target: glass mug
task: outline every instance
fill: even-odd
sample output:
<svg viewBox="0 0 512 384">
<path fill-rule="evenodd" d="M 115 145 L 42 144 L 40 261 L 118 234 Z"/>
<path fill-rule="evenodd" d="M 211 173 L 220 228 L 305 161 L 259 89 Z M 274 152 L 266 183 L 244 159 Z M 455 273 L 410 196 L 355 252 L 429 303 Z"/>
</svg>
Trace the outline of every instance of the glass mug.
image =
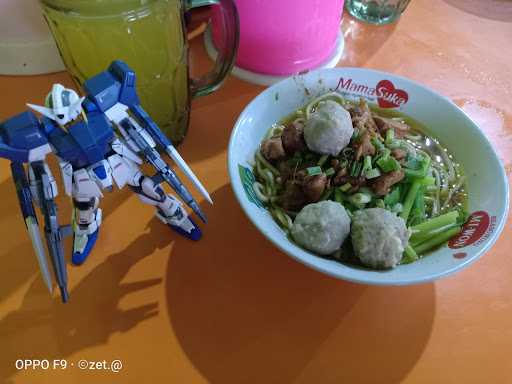
<svg viewBox="0 0 512 384">
<path fill-rule="evenodd" d="M 398 19 L 411 0 L 347 0 L 345 4 L 346 8 L 351 15 L 363 21 L 373 24 L 377 24 L 379 25 L 391 23 Z"/>
<path fill-rule="evenodd" d="M 232 0 L 40 0 L 44 15 L 48 23 L 66 67 L 77 85 L 81 86 L 86 79 L 106 69 L 113 60 L 120 59 L 124 61 L 137 73 L 137 90 L 143 107 L 175 144 L 181 143 L 187 133 L 189 117 L 191 97 L 209 94 L 218 88 L 231 69 L 237 52 L 239 28 L 236 8 Z M 223 40 L 213 70 L 198 79 L 189 79 L 188 62 L 188 47 L 185 30 L 184 13 L 190 9 L 211 4 L 217 4 L 223 19 L 222 28 Z"/>
</svg>

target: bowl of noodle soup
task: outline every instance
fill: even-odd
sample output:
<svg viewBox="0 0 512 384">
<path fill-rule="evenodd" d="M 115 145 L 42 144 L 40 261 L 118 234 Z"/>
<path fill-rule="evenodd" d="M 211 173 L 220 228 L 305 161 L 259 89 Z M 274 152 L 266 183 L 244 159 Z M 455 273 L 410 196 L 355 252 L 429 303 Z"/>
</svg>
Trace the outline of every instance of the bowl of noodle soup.
<svg viewBox="0 0 512 384">
<path fill-rule="evenodd" d="M 469 265 L 480 257 L 493 245 L 503 228 L 508 210 L 508 184 L 503 167 L 490 143 L 475 123 L 451 101 L 422 85 L 392 74 L 360 68 L 335 68 L 315 71 L 288 78 L 265 90 L 247 105 L 235 124 L 230 140 L 228 152 L 228 168 L 234 193 L 242 208 L 254 225 L 276 246 L 288 255 L 310 267 L 334 277 L 361 283 L 384 285 L 401 285 L 427 282 L 449 275 Z M 459 212 L 459 222 L 441 233 L 450 231 L 451 236 L 429 248 L 429 235 L 423 236 L 422 243 L 416 247 L 412 234 L 414 249 L 429 250 L 410 262 L 404 262 L 391 269 L 371 269 L 345 258 L 319 255 L 298 245 L 290 236 L 291 226 L 297 212 L 305 203 L 296 207 L 286 204 L 284 186 L 280 186 L 282 169 L 262 156 L 261 146 L 264 141 L 279 136 L 287 125 L 303 123 L 327 100 L 335 101 L 351 112 L 355 130 L 353 138 L 359 133 L 352 109 L 370 108 L 371 113 L 385 121 L 399 121 L 413 128 L 399 142 L 405 146 L 410 145 L 413 151 L 428 154 L 429 159 L 427 178 L 432 185 L 422 187 L 425 192 L 424 220 Z M 290 155 L 285 160 L 297 168 L 297 161 L 313 165 L 302 169 L 314 176 L 317 171 L 328 177 L 328 186 L 320 199 L 338 201 L 345 206 L 350 216 L 359 209 L 382 206 L 390 210 L 396 207 L 398 216 L 407 205 L 406 192 L 402 193 L 402 200 L 388 206 L 388 196 L 375 196 L 374 182 L 353 191 L 345 180 L 333 182 L 339 161 L 348 163 L 349 176 L 378 173 L 368 178 L 380 176 L 379 169 L 372 171 L 370 162 L 364 166 L 363 155 L 358 163 L 353 159 L 356 155 L 345 149 L 334 158 L 322 154 Z M 405 218 L 409 228 L 422 228 L 422 220 L 413 217 L 414 206 L 405 208 L 408 212 Z M 412 164 L 410 170 L 404 159 L 401 163 L 407 178 L 422 167 L 418 164 Z M 376 157 L 381 167 L 396 163 L 394 159 L 387 163 Z M 392 143 L 393 137 L 380 138 L 386 145 Z M 400 181 L 410 190 L 413 183 L 407 184 L 404 180 Z M 367 192 L 373 199 L 361 200 Z"/>
</svg>

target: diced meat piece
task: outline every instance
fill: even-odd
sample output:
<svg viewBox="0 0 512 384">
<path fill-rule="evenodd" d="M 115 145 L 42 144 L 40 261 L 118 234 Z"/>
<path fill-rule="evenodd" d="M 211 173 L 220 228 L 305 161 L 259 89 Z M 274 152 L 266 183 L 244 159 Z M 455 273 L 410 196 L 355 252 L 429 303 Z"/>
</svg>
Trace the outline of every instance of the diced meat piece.
<svg viewBox="0 0 512 384">
<path fill-rule="evenodd" d="M 284 129 L 281 137 L 283 146 L 287 154 L 293 155 L 297 151 L 301 151 L 305 149 L 306 145 L 304 139 L 304 125 L 299 122 L 295 122 L 287 125 Z"/>
<path fill-rule="evenodd" d="M 304 180 L 308 175 L 306 169 L 303 168 L 301 169 L 295 173 L 295 180 L 300 181 L 298 182 L 303 182 Z"/>
<path fill-rule="evenodd" d="M 404 171 L 400 169 L 400 170 L 391 172 L 384 174 L 377 178 L 373 184 L 372 183 L 372 188 L 376 194 L 376 195 L 380 196 L 384 196 L 390 192 L 390 187 L 399 182 L 404 178 Z"/>
<path fill-rule="evenodd" d="M 383 134 L 390 128 L 394 130 L 395 137 L 400 138 L 408 134 L 410 130 L 410 126 L 403 122 L 389 118 L 378 116 L 374 114 L 373 118 L 380 132 Z"/>
<path fill-rule="evenodd" d="M 391 151 L 392 156 L 395 157 L 396 160 L 400 160 L 404 159 L 407 155 L 407 151 L 404 150 L 400 148 L 396 148 Z"/>
<path fill-rule="evenodd" d="M 333 179 L 333 183 L 335 186 L 339 186 L 342 185 L 347 182 L 349 177 L 347 174 L 347 170 L 345 167 L 337 172 Z"/>
<path fill-rule="evenodd" d="M 368 106 L 366 102 L 363 98 L 360 98 L 359 106 L 354 108 L 351 113 L 354 128 L 358 128 L 361 134 L 367 131 L 376 132 L 378 128 L 375 121 L 374 121 L 372 113 Z"/>
<path fill-rule="evenodd" d="M 366 181 L 365 177 L 358 177 L 360 178 L 351 177 L 349 181 L 351 183 L 352 187 L 349 191 L 350 194 L 357 192 L 360 188 L 365 186 L 366 185 Z"/>
<path fill-rule="evenodd" d="M 366 181 L 365 177 L 354 177 L 347 175 L 346 169 L 342 169 L 332 180 L 332 184 L 336 186 L 341 186 L 347 184 L 345 183 L 349 183 L 353 186 L 347 191 L 350 193 L 354 193 L 362 187 L 366 185 L 367 181 Z"/>
<path fill-rule="evenodd" d="M 266 160 L 270 161 L 274 161 L 282 159 L 286 156 L 283 146 L 282 142 L 281 137 L 273 137 L 263 141 L 261 145 L 261 153 Z"/>
<path fill-rule="evenodd" d="M 371 142 L 370 138 L 370 134 L 367 130 L 353 145 L 356 151 L 356 161 L 358 161 L 362 156 L 371 155 L 371 156 L 375 155 L 375 148 Z"/>
<path fill-rule="evenodd" d="M 281 202 L 284 209 L 290 211 L 299 211 L 303 206 L 307 204 L 307 199 L 305 195 L 302 187 L 302 183 L 294 180 L 287 180 L 285 190 L 281 198 L 282 200 Z"/>
<path fill-rule="evenodd" d="M 284 183 L 293 176 L 293 171 L 294 173 L 295 168 L 290 165 L 285 159 L 284 161 L 280 161 L 277 165 L 277 167 L 279 171 L 282 182 L 283 183 Z"/>
<path fill-rule="evenodd" d="M 307 198 L 309 203 L 314 203 L 319 201 L 326 187 L 327 183 L 327 178 L 325 174 L 319 174 L 321 175 L 308 176 L 305 178 L 302 185 L 304 194 Z"/>
<path fill-rule="evenodd" d="M 337 170 L 339 166 L 340 162 L 338 159 L 335 158 L 331 160 L 331 165 L 333 168 L 333 169 Z"/>
</svg>

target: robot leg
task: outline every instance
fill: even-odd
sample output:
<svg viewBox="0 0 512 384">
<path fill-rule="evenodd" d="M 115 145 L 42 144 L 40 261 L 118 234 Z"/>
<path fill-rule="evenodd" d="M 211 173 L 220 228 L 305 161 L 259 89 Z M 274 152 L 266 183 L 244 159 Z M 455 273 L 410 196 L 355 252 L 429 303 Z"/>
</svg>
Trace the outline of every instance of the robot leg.
<svg viewBox="0 0 512 384">
<path fill-rule="evenodd" d="M 199 240 L 202 234 L 200 229 L 188 215 L 184 209 L 182 203 L 170 194 L 166 194 L 162 187 L 154 182 L 150 177 L 141 175 L 134 183 L 130 183 L 130 187 L 138 196 L 141 201 L 147 204 L 155 206 L 157 210 L 156 215 L 162 222 L 170 227 L 175 231 L 183 236 L 193 240 Z"/>
<path fill-rule="evenodd" d="M 74 196 L 73 202 L 74 206 L 73 228 L 74 234 L 72 261 L 73 265 L 79 265 L 83 263 L 90 253 L 97 239 L 102 217 L 102 212 L 100 208 L 98 208 L 99 202 L 99 197 L 92 197 L 88 199 Z"/>
</svg>

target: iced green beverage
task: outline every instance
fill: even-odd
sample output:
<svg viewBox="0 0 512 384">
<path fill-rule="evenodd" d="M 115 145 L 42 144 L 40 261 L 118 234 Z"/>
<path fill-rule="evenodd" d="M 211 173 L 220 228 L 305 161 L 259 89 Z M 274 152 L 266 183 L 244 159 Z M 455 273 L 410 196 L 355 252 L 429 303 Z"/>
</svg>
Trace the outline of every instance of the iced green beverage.
<svg viewBox="0 0 512 384">
<path fill-rule="evenodd" d="M 190 104 L 189 97 L 187 57 L 187 43 L 184 32 L 182 3 L 178 0 L 41 0 L 44 13 L 66 66 L 76 83 L 81 86 L 86 79 L 106 69 L 113 60 L 118 59 L 125 61 L 137 74 L 137 88 L 142 105 L 161 128 L 176 144 L 182 141 L 187 131 Z"/>
</svg>

